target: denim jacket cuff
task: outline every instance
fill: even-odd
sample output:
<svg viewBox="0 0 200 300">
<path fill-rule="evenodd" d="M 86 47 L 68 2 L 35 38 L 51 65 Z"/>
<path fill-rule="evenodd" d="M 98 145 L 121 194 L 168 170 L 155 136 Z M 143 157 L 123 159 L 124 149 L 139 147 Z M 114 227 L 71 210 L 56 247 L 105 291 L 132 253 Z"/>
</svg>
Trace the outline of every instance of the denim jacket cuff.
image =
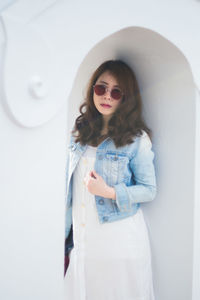
<svg viewBox="0 0 200 300">
<path fill-rule="evenodd" d="M 115 190 L 116 194 L 116 203 L 120 211 L 124 212 L 129 210 L 130 208 L 130 202 L 128 198 L 128 196 L 125 186 L 124 182 L 113 186 Z"/>
</svg>

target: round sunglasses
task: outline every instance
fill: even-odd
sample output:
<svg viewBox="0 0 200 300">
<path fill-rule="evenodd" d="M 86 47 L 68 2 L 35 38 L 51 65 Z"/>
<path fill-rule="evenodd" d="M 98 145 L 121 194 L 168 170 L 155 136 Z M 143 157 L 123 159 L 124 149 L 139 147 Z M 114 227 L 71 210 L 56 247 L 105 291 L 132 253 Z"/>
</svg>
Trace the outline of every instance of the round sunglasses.
<svg viewBox="0 0 200 300">
<path fill-rule="evenodd" d="M 108 89 L 105 85 L 100 84 L 96 84 L 92 86 L 94 87 L 93 88 L 96 95 L 100 96 L 104 95 L 107 91 L 111 91 L 110 92 L 111 97 L 115 100 L 118 100 L 122 98 L 123 94 L 121 90 L 116 88 L 111 89 L 113 90 Z"/>
</svg>

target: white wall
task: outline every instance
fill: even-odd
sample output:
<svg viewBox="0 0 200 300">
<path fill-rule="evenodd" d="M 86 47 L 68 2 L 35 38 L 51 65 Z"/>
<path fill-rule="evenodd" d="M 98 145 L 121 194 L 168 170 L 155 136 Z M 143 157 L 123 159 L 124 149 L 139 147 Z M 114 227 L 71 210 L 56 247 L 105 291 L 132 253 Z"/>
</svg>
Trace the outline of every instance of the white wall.
<svg viewBox="0 0 200 300">
<path fill-rule="evenodd" d="M 24 15 L 30 17 L 33 12 L 32 22 L 8 15 L 2 14 L 0 46 L 1 81 L 0 98 L 0 138 L 1 142 L 0 169 L 0 234 L 1 238 L 0 257 L 0 298 L 5 300 L 16 299 L 53 299 L 62 299 L 63 293 L 64 251 L 64 207 L 65 185 L 66 134 L 67 114 L 66 90 L 64 85 L 65 79 L 62 69 L 63 59 L 56 58 L 51 45 L 51 33 L 42 35 L 33 25 L 37 10 L 32 9 L 29 15 L 24 9 Z M 45 12 L 43 6 L 42 18 L 44 23 L 48 14 L 48 8 Z"/>
<path fill-rule="evenodd" d="M 153 203 L 144 205 L 145 216 L 148 224 L 152 249 L 155 287 L 157 299 L 168 300 L 199 300 L 199 272 L 198 239 L 199 235 L 197 218 L 199 218 L 198 203 L 199 191 L 194 185 L 199 177 L 195 164 L 199 158 L 195 151 L 198 139 L 195 131 L 197 118 L 195 84 L 200 87 L 199 74 L 200 59 L 198 55 L 200 48 L 198 37 L 200 3 L 196 1 L 169 1 L 165 3 L 155 0 L 151 3 L 145 0 L 139 1 L 110 1 L 108 6 L 105 0 L 98 3 L 87 0 L 83 2 L 62 0 L 42 2 L 38 0 L 32 1 L 18 0 L 1 13 L 0 34 L 0 59 L 1 71 L 0 108 L 1 132 L 0 178 L 1 186 L 0 195 L 1 245 L 0 249 L 1 269 L 1 279 L 0 298 L 5 299 L 62 299 L 64 216 L 65 168 L 66 149 L 70 127 L 83 97 L 86 83 L 93 70 L 104 60 L 110 58 L 122 58 L 132 66 L 138 78 L 143 97 L 145 119 L 154 132 L 153 143 L 156 156 L 155 161 L 158 185 L 158 194 Z"/>
<path fill-rule="evenodd" d="M 193 265 L 193 297 L 192 299 L 198 300 L 200 297 L 200 284 L 199 286 L 200 278 L 200 260 L 199 256 L 200 250 L 200 220 L 199 216 L 200 208 L 200 188 L 199 184 L 200 180 L 200 154 L 199 156 L 200 150 L 200 94 L 199 90 L 197 90 L 196 95 L 196 136 L 195 151 L 196 149 L 195 158 L 195 193 L 194 214 L 194 249 L 193 258 L 194 256 Z"/>
</svg>

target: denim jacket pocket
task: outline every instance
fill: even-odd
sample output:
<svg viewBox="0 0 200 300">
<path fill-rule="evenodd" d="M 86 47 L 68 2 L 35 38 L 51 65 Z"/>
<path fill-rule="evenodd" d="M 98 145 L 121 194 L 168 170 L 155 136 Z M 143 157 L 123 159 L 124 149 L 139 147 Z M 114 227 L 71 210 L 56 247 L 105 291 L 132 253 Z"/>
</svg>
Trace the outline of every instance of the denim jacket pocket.
<svg viewBox="0 0 200 300">
<path fill-rule="evenodd" d="M 128 156 L 124 154 L 114 153 L 106 153 L 105 157 L 106 157 L 105 163 L 106 163 L 105 169 L 107 174 L 108 184 L 112 186 L 113 185 L 119 183 L 123 181 L 125 177 L 125 170 L 129 160 Z"/>
</svg>

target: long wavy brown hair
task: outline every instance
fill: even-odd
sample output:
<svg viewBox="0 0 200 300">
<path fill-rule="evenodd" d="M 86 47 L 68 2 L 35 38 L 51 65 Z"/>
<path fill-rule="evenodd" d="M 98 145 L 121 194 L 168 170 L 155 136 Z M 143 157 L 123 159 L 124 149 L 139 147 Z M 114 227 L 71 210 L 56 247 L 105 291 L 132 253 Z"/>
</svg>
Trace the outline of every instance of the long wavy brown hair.
<svg viewBox="0 0 200 300">
<path fill-rule="evenodd" d="M 146 125 L 142 117 L 142 101 L 136 77 L 133 71 L 126 63 L 121 60 L 108 60 L 101 64 L 96 70 L 89 81 L 85 101 L 80 105 L 79 109 L 80 115 L 76 118 L 72 133 L 75 138 L 75 142 L 79 142 L 83 145 L 88 144 L 96 147 L 101 141 L 107 137 L 110 137 L 114 142 L 116 148 L 134 142 L 134 137 L 142 135 L 142 130 L 145 130 L 151 138 L 152 132 Z M 123 98 L 120 104 L 109 120 L 107 134 L 103 136 L 101 134 L 103 127 L 103 118 L 101 113 L 96 108 L 93 101 L 93 86 L 96 82 L 101 74 L 107 71 L 113 76 L 114 76 L 123 92 Z"/>
</svg>

